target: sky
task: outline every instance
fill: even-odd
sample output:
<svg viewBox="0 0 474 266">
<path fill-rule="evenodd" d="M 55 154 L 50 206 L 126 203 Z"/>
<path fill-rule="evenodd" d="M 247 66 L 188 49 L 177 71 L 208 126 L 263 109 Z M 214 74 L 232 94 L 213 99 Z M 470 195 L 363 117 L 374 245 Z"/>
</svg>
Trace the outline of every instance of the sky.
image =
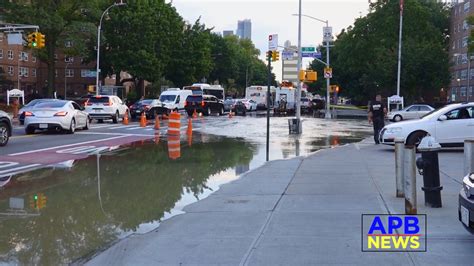
<svg viewBox="0 0 474 266">
<path fill-rule="evenodd" d="M 268 48 L 268 34 L 278 34 L 279 45 L 283 46 L 285 40 L 290 40 L 293 45 L 297 45 L 298 35 L 298 17 L 291 14 L 298 14 L 298 0 L 173 0 L 172 3 L 183 18 L 192 23 L 200 17 L 202 22 L 209 28 L 214 28 L 213 32 L 221 32 L 226 29 L 236 31 L 238 20 L 248 19 L 252 20 L 252 41 L 261 52 L 261 59 Z M 337 35 L 343 29 L 353 24 L 356 18 L 367 14 L 369 5 L 368 0 L 302 0 L 302 14 L 329 21 L 329 26 L 333 26 L 333 35 Z M 322 41 L 322 29 L 325 24 L 302 16 L 302 46 L 318 46 Z M 281 80 L 281 64 L 276 63 L 273 72 L 277 75 L 277 80 Z M 304 60 L 303 66 L 309 65 L 309 60 Z"/>
</svg>

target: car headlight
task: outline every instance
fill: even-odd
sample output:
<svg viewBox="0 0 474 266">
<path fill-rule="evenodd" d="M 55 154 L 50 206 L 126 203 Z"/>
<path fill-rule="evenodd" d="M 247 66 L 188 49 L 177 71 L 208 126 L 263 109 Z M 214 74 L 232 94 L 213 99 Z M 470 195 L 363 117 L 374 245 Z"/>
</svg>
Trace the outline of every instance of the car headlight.
<svg viewBox="0 0 474 266">
<path fill-rule="evenodd" d="M 393 128 L 388 128 L 385 132 L 388 134 L 394 134 L 398 133 L 402 131 L 402 128 L 400 127 L 391 127 Z"/>
</svg>

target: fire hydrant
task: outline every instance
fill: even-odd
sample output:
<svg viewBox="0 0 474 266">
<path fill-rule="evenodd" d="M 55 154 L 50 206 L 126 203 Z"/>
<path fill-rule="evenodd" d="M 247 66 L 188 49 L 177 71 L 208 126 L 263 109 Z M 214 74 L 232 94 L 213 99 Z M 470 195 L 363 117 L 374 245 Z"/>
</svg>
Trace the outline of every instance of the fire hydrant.
<svg viewBox="0 0 474 266">
<path fill-rule="evenodd" d="M 422 190 L 424 191 L 425 199 L 425 206 L 434 208 L 438 208 L 442 207 L 441 194 L 442 187 L 440 183 L 439 167 L 438 152 L 441 148 L 440 144 L 436 141 L 434 137 L 430 136 L 425 136 L 421 141 L 417 149 L 421 152 L 421 157 L 417 158 L 416 163 L 419 172 L 423 177 L 423 185 Z"/>
</svg>

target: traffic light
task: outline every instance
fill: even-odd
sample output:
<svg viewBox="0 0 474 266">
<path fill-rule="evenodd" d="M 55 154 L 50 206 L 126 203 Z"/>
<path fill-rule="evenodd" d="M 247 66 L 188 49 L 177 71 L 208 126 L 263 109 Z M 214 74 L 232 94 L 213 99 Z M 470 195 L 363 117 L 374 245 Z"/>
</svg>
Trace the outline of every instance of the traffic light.
<svg viewBox="0 0 474 266">
<path fill-rule="evenodd" d="M 267 60 L 271 60 L 272 58 L 273 52 L 272 51 L 268 51 L 267 54 Z"/>
<path fill-rule="evenodd" d="M 47 199 L 47 197 L 42 193 L 37 193 L 30 196 L 30 205 L 31 209 L 39 210 L 45 207 L 46 207 Z"/>
<path fill-rule="evenodd" d="M 45 47 L 45 35 L 39 32 L 36 34 L 37 38 L 37 48 L 40 49 Z"/>
<path fill-rule="evenodd" d="M 306 72 L 306 81 L 308 81 L 312 82 L 317 81 L 317 73 L 316 71 L 308 70 Z"/>
<path fill-rule="evenodd" d="M 277 51 L 272 51 L 272 55 L 271 58 L 272 56 L 272 61 L 278 61 L 279 59 L 279 52 Z"/>
<path fill-rule="evenodd" d="M 336 86 L 335 91 L 337 93 L 339 93 L 340 89 L 339 86 Z"/>
<path fill-rule="evenodd" d="M 299 74 L 298 77 L 299 75 L 299 80 L 303 82 L 304 81 L 306 80 L 306 74 L 305 70 L 300 70 Z"/>
<path fill-rule="evenodd" d="M 27 39 L 28 41 L 28 47 L 31 48 L 37 48 L 38 43 L 37 36 L 37 32 L 34 32 L 29 34 Z"/>
</svg>

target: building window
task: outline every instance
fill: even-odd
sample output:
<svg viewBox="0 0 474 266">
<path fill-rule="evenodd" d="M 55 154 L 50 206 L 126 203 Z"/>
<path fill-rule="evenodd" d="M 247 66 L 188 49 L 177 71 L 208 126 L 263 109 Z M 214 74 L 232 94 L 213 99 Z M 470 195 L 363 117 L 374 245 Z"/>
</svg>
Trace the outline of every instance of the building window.
<svg viewBox="0 0 474 266">
<path fill-rule="evenodd" d="M 67 63 L 73 62 L 74 60 L 74 58 L 69 56 L 65 56 L 64 61 Z"/>
<path fill-rule="evenodd" d="M 32 77 L 36 77 L 37 73 L 37 71 L 34 67 L 32 70 Z"/>
<path fill-rule="evenodd" d="M 474 87 L 470 86 L 468 92 L 469 95 L 467 96 L 473 96 L 473 88 Z"/>
<path fill-rule="evenodd" d="M 58 55 L 56 54 L 54 54 L 54 60 L 57 61 L 58 59 Z"/>
<path fill-rule="evenodd" d="M 461 73 L 461 80 L 466 80 L 467 78 L 467 70 L 462 70 Z"/>
<path fill-rule="evenodd" d="M 36 60 L 37 60 L 35 56 L 32 56 L 32 62 L 36 62 Z"/>
<path fill-rule="evenodd" d="M 469 12 L 470 6 L 470 1 L 468 1 L 464 3 L 464 11 L 465 13 Z"/>
<path fill-rule="evenodd" d="M 0 59 L 3 59 L 3 49 L 0 49 Z"/>
<path fill-rule="evenodd" d="M 467 24 L 467 20 L 464 20 L 463 23 L 463 30 L 466 31 L 469 27 L 468 22 Z"/>
<path fill-rule="evenodd" d="M 0 42 L 3 42 L 4 36 L 4 34 L 2 33 L 0 33 Z"/>
<path fill-rule="evenodd" d="M 20 71 L 19 76 L 26 77 L 28 77 L 28 68 L 26 67 L 20 67 Z"/>
<path fill-rule="evenodd" d="M 8 50 L 8 58 L 9 60 L 13 60 L 14 56 L 14 54 L 12 50 Z"/>
<path fill-rule="evenodd" d="M 467 54 L 462 54 L 462 64 L 467 64 L 468 60 L 467 58 Z"/>
<path fill-rule="evenodd" d="M 461 87 L 460 90 L 460 96 L 463 96 L 461 97 L 466 96 L 466 87 Z"/>
<path fill-rule="evenodd" d="M 58 71 L 59 70 L 55 69 L 55 77 L 58 77 Z"/>
<path fill-rule="evenodd" d="M 11 76 L 15 75 L 14 74 L 14 68 L 12 66 L 8 66 L 8 74 Z"/>
<path fill-rule="evenodd" d="M 72 47 L 73 45 L 72 41 L 68 40 L 69 41 L 65 41 L 65 47 L 68 48 Z"/>
<path fill-rule="evenodd" d="M 67 76 L 65 77 L 74 77 L 74 70 L 72 69 L 66 69 L 65 75 Z"/>
<path fill-rule="evenodd" d="M 462 43 L 462 47 L 466 47 L 468 44 L 468 37 L 466 36 L 467 37 L 463 37 Z"/>
<path fill-rule="evenodd" d="M 24 61 L 28 61 L 28 53 L 25 52 L 21 52 L 20 55 L 21 60 Z"/>
</svg>

